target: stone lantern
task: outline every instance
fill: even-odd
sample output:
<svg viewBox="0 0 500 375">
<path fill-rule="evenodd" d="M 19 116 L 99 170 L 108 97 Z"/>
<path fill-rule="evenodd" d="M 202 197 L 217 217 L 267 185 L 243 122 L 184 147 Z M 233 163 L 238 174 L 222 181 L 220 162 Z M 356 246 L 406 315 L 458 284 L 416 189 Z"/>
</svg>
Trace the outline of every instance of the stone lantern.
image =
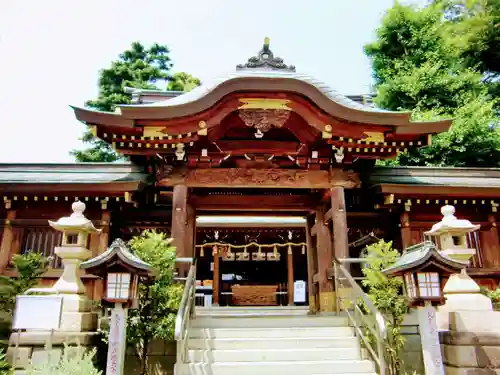
<svg viewBox="0 0 500 375">
<path fill-rule="evenodd" d="M 466 263 L 457 261 L 439 253 L 432 242 L 428 241 L 407 248 L 399 259 L 390 267 L 382 272 L 388 276 L 403 276 L 406 294 L 411 307 L 417 307 L 419 325 L 425 369 L 425 373 L 429 375 L 445 375 L 437 326 L 436 310 L 434 306 L 438 306 L 444 303 L 443 294 L 441 290 L 441 281 L 443 277 L 458 271 L 466 266 Z"/>
<path fill-rule="evenodd" d="M 89 234 L 94 233 L 100 233 L 100 230 L 96 229 L 90 220 L 83 215 L 86 207 L 82 201 L 77 201 L 72 204 L 73 213 L 68 217 L 64 217 L 55 222 L 49 221 L 50 226 L 59 231 L 63 232 L 63 237 L 61 246 L 55 248 L 55 254 L 59 256 L 62 260 L 63 266 L 63 273 L 53 287 L 58 293 L 67 294 L 85 294 L 85 289 L 80 277 L 80 263 L 92 256 L 92 252 L 87 248 Z"/>
<path fill-rule="evenodd" d="M 436 243 L 441 253 L 455 260 L 467 262 L 475 255 L 477 249 L 469 248 L 467 242 L 467 234 L 477 231 L 480 227 L 480 225 L 474 225 L 469 220 L 457 219 L 455 215 L 455 206 L 447 205 L 441 208 L 443 219 L 439 222 L 433 225 L 430 231 L 424 233 L 427 235 L 437 239 Z"/>
<path fill-rule="evenodd" d="M 129 251 L 125 243 L 120 239 L 116 239 L 108 249 L 104 253 L 81 264 L 81 268 L 92 274 L 102 277 L 105 285 L 102 291 L 103 300 L 114 305 L 111 313 L 110 326 L 110 330 L 108 340 L 108 351 L 106 373 L 108 375 L 123 375 L 124 371 L 124 362 L 126 346 L 126 336 L 128 308 L 136 306 L 138 286 L 140 279 L 144 280 L 148 280 L 152 275 L 149 264 L 143 261 Z"/>
<path fill-rule="evenodd" d="M 457 219 L 455 215 L 455 207 L 448 205 L 441 207 L 443 219 L 432 226 L 431 230 L 424 234 L 436 238 L 439 247 L 440 253 L 458 261 L 468 264 L 470 260 L 476 253 L 476 249 L 468 247 L 466 235 L 476 231 L 480 228 L 480 225 L 474 225 L 469 220 Z M 480 286 L 466 273 L 466 268 L 462 268 L 461 272 L 452 274 L 445 285 L 443 291 L 445 296 L 446 302 L 440 311 L 487 310 L 491 311 L 493 309 L 491 299 L 480 293 Z M 448 323 L 444 319 L 440 324 L 440 328 L 445 328 Z"/>
<path fill-rule="evenodd" d="M 441 288 L 441 282 L 443 278 L 464 268 L 467 264 L 452 259 L 438 252 L 435 246 L 432 242 L 428 241 L 407 248 L 395 264 L 383 271 L 388 276 L 402 276 L 404 281 L 405 291 L 411 307 L 424 306 L 429 304 L 435 306 L 440 305 L 444 303 L 444 297 Z"/>
</svg>

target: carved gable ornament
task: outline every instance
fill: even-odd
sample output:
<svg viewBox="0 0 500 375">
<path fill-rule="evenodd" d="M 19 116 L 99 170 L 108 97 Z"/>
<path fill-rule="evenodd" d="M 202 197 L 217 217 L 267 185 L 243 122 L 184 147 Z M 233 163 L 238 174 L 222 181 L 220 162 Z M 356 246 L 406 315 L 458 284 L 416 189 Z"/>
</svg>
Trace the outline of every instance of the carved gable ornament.
<svg viewBox="0 0 500 375">
<path fill-rule="evenodd" d="M 264 133 L 268 131 L 273 127 L 281 128 L 290 117 L 290 110 L 274 109 L 239 109 L 239 116 L 246 126 L 255 128 L 258 131 Z"/>
<path fill-rule="evenodd" d="M 263 48 L 259 51 L 258 55 L 250 58 L 248 60 L 245 64 L 241 64 L 237 65 L 236 70 L 255 69 L 262 69 L 283 70 L 291 72 L 295 72 L 295 66 L 289 65 L 284 64 L 283 59 L 274 56 L 272 52 L 269 47 L 270 43 L 270 39 L 266 37 L 264 41 Z"/>
</svg>

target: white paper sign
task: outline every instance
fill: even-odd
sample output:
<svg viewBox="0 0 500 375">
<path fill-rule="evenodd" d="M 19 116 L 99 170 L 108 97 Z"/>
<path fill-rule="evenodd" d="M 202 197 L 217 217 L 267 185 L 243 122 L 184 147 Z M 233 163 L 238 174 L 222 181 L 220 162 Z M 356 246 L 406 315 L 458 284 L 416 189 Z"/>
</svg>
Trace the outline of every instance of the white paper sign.
<svg viewBox="0 0 500 375">
<path fill-rule="evenodd" d="M 111 316 L 108 349 L 106 375 L 122 375 L 124 363 L 126 344 L 126 326 L 127 310 L 121 306 L 115 306 L 112 310 Z"/>
<path fill-rule="evenodd" d="M 418 315 L 421 339 L 425 371 L 425 375 L 445 375 L 444 369 L 436 319 L 436 309 L 432 306 L 418 307 Z"/>
<path fill-rule="evenodd" d="M 16 303 L 14 315 L 13 328 L 15 330 L 19 330 L 23 329 L 30 330 L 59 330 L 62 311 L 63 296 L 39 295 L 20 295 L 16 297 Z"/>
<path fill-rule="evenodd" d="M 306 282 L 301 280 L 299 280 L 294 282 L 294 302 L 298 303 L 302 303 L 306 302 Z"/>
</svg>

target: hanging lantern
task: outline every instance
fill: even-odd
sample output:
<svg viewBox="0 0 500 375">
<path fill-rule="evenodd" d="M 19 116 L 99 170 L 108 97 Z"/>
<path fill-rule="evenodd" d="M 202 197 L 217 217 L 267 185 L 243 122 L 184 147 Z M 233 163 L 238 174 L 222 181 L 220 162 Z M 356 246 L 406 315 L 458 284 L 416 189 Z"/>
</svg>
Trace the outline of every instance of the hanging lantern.
<svg viewBox="0 0 500 375">
<path fill-rule="evenodd" d="M 302 246 L 301 251 L 302 255 L 305 255 L 306 251 L 305 246 L 303 243 Z"/>
<path fill-rule="evenodd" d="M 275 245 L 272 253 L 268 253 L 267 256 L 267 260 L 272 261 L 279 261 L 280 259 L 280 253 L 279 253 L 276 245 Z"/>
<path fill-rule="evenodd" d="M 200 251 L 200 257 L 204 257 L 204 248 L 205 247 L 201 246 Z"/>
<path fill-rule="evenodd" d="M 247 252 L 247 248 L 245 247 L 243 252 L 236 254 L 236 261 L 248 261 L 250 257 L 249 258 L 249 253 Z"/>
<path fill-rule="evenodd" d="M 292 248 L 290 244 L 288 246 L 288 255 L 292 255 Z"/>
<path fill-rule="evenodd" d="M 213 247 L 213 251 L 212 255 L 215 256 L 218 254 L 218 248 L 215 244 Z"/>
<path fill-rule="evenodd" d="M 252 260 L 257 261 L 264 261 L 266 258 L 266 254 L 262 252 L 260 244 L 258 247 L 258 252 L 256 253 L 252 253 Z"/>
</svg>

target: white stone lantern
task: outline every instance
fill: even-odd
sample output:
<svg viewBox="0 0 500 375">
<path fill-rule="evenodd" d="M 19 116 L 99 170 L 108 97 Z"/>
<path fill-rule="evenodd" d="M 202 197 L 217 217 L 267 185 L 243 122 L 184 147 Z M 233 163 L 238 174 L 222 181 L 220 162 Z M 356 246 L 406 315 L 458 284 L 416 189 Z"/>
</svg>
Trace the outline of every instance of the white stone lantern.
<svg viewBox="0 0 500 375">
<path fill-rule="evenodd" d="M 493 309 L 491 299 L 481 293 L 479 285 L 467 274 L 465 266 L 460 273 L 455 273 L 451 274 L 443 289 L 445 300 L 445 304 L 438 309 L 438 326 L 440 329 L 447 330 L 449 326 L 449 313 L 452 312 L 468 310 L 479 311 L 490 311 Z M 443 218 L 440 222 L 433 225 L 431 230 L 424 234 L 437 238 L 441 255 L 442 254 L 468 265 L 471 259 L 476 253 L 476 249 L 468 247 L 467 240 L 467 234 L 477 231 L 481 225 L 474 225 L 469 220 L 459 219 L 455 218 L 455 207 L 448 205 L 441 208 Z"/>
<path fill-rule="evenodd" d="M 64 217 L 55 222 L 49 221 L 50 226 L 59 231 L 63 232 L 63 237 L 61 246 L 55 248 L 55 254 L 59 256 L 62 260 L 63 266 L 63 273 L 53 287 L 58 293 L 69 294 L 85 294 L 85 289 L 80 277 L 80 267 L 81 262 L 91 257 L 92 253 L 87 247 L 89 234 L 94 233 L 100 233 L 100 230 L 96 229 L 90 220 L 85 217 L 83 213 L 86 207 L 82 201 L 77 201 L 72 204 L 73 213 L 68 217 Z"/>
<path fill-rule="evenodd" d="M 439 222 L 433 225 L 430 231 L 424 233 L 427 235 L 437 239 L 436 244 L 441 253 L 442 254 L 460 262 L 469 262 L 472 257 L 476 254 L 476 249 L 468 247 L 467 240 L 467 234 L 477 231 L 480 227 L 480 225 L 474 225 L 469 220 L 459 219 L 455 216 L 455 206 L 447 205 L 441 208 L 443 219 Z"/>
</svg>

